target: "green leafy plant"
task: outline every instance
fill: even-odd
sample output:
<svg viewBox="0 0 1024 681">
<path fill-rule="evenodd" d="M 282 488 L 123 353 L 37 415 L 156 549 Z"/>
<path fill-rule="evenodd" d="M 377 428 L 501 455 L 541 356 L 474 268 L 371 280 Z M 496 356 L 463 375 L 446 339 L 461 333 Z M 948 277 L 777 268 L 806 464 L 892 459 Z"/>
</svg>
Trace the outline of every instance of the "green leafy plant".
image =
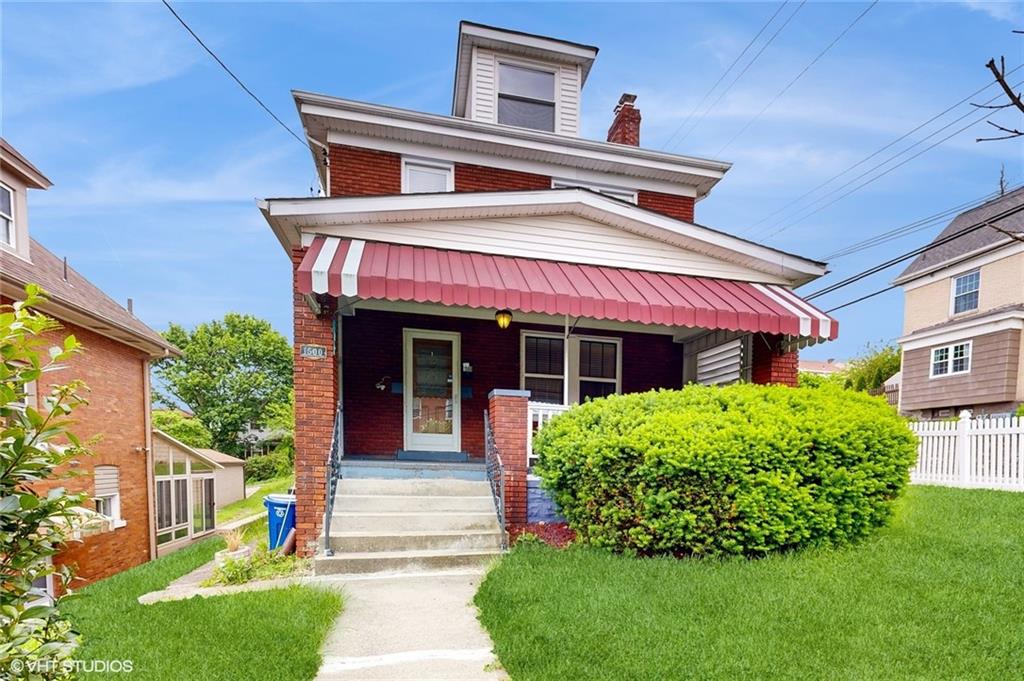
<svg viewBox="0 0 1024 681">
<path fill-rule="evenodd" d="M 827 375 L 821 375 L 803 371 L 798 374 L 798 387 L 815 388 L 828 386 L 841 388 L 845 386 L 847 379 L 845 372 L 839 372 Z"/>
<path fill-rule="evenodd" d="M 81 350 L 74 336 L 68 335 L 59 346 L 51 346 L 52 333 L 60 327 L 55 321 L 32 309 L 44 300 L 44 292 L 37 286 L 29 285 L 24 300 L 0 307 L 0 580 L 0 670 L 22 670 L 26 678 L 61 678 L 67 675 L 62 662 L 70 658 L 77 646 L 77 637 L 59 611 L 60 597 L 51 603 L 33 583 L 49 577 L 59 589 L 65 589 L 72 575 L 70 568 L 50 562 L 78 528 L 82 517 L 75 508 L 85 501 L 85 494 L 74 494 L 52 482 L 66 476 L 58 470 L 73 459 L 89 452 L 70 431 L 72 411 L 83 403 L 81 381 L 44 388 L 46 375 Z"/>
<path fill-rule="evenodd" d="M 212 448 L 212 433 L 197 419 L 187 415 L 178 410 L 153 410 L 152 415 L 153 427 L 162 431 L 183 443 L 192 447 L 205 448 Z"/>
<path fill-rule="evenodd" d="M 294 422 L 295 394 L 293 389 L 289 393 L 287 402 L 272 403 L 267 409 L 264 421 L 271 434 L 280 436 L 281 438 L 273 452 L 282 454 L 287 457 L 290 464 L 294 462 Z"/>
<path fill-rule="evenodd" d="M 862 355 L 850 361 L 846 372 L 846 387 L 860 391 L 867 391 L 876 389 L 882 386 L 884 382 L 898 372 L 901 367 L 901 353 L 898 345 L 888 345 L 877 347 L 869 344 Z"/>
<path fill-rule="evenodd" d="M 1022 404 L 1018 406 L 1015 416 L 1024 417 L 1024 404 Z"/>
<path fill-rule="evenodd" d="M 262 481 L 288 475 L 293 471 L 293 463 L 288 457 L 286 452 L 279 451 L 264 455 L 254 455 L 244 461 L 244 475 L 246 480 L 253 481 Z"/>
<path fill-rule="evenodd" d="M 250 557 L 239 559 L 227 559 L 222 566 L 216 568 L 210 578 L 203 582 L 203 586 L 228 585 L 235 585 L 257 580 L 262 580 L 282 577 L 307 570 L 310 562 L 294 555 L 285 555 L 276 550 L 272 551 L 268 550 L 265 542 L 261 542 Z"/>
<path fill-rule="evenodd" d="M 889 519 L 894 501 L 908 482 L 908 470 L 916 458 L 916 439 L 902 419 L 880 398 L 838 388 L 789 388 L 778 386 L 735 385 L 723 388 L 689 386 L 681 390 L 610 396 L 582 404 L 553 419 L 533 440 L 539 459 L 535 468 L 581 542 L 642 555 L 668 554 L 678 556 L 758 555 L 813 545 L 839 545 L 865 537 Z"/>
</svg>

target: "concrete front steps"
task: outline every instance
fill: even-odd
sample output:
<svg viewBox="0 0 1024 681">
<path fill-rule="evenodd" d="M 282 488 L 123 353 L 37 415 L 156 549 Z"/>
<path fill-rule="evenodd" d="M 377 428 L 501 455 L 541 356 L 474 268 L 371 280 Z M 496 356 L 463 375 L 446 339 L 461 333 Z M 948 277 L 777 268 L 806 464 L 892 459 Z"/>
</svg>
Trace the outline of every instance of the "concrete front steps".
<svg viewBox="0 0 1024 681">
<path fill-rule="evenodd" d="M 485 481 L 413 475 L 407 478 L 344 477 L 339 483 L 332 516 L 330 542 L 334 556 L 318 555 L 315 561 L 316 574 L 346 574 L 403 571 L 430 571 L 484 565 L 502 552 L 504 537 L 497 520 L 489 483 Z"/>
</svg>

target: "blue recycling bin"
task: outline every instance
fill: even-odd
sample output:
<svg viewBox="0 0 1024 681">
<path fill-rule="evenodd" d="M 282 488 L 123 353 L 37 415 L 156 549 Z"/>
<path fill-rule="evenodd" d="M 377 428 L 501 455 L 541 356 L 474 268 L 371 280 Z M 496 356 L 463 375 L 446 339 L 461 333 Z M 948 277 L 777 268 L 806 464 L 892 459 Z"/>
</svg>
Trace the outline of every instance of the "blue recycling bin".
<svg viewBox="0 0 1024 681">
<path fill-rule="evenodd" d="M 296 496 L 291 494 L 270 494 L 265 496 L 263 501 L 268 513 L 268 549 L 273 550 L 281 546 L 288 534 L 295 526 L 296 506 Z"/>
</svg>

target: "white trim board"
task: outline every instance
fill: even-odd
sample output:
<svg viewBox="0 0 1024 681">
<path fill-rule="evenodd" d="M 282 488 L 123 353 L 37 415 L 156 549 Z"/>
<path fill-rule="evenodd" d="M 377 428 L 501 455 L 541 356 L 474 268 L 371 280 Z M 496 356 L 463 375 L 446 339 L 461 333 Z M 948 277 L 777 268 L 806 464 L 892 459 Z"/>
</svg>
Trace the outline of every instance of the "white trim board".
<svg viewBox="0 0 1024 681">
<path fill-rule="evenodd" d="M 897 340 L 904 351 L 931 347 L 1007 330 L 1017 329 L 1024 330 L 1024 311 L 1017 310 L 978 319 L 966 320 L 957 324 L 927 331 L 921 331 L 902 337 Z"/>
</svg>

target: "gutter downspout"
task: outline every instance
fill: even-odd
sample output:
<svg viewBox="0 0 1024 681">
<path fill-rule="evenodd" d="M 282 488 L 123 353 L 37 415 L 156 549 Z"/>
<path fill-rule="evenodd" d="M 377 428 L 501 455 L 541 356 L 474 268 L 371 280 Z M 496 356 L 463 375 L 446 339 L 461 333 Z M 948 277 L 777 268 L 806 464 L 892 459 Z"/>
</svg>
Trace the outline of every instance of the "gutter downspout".
<svg viewBox="0 0 1024 681">
<path fill-rule="evenodd" d="M 324 197 L 330 196 L 331 174 L 329 151 L 329 147 L 306 133 L 307 140 L 318 147 L 323 151 L 323 161 L 325 168 L 325 180 L 321 180 L 321 188 Z"/>
</svg>

